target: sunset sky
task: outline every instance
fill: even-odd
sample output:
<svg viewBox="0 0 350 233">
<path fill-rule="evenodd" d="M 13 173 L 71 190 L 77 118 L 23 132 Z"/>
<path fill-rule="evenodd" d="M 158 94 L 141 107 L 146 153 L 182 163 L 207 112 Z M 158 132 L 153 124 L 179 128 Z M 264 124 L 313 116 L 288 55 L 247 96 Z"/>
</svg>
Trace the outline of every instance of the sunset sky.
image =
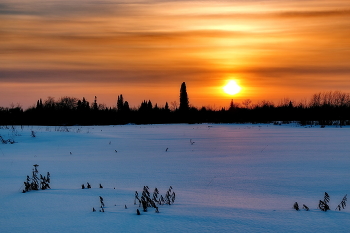
<svg viewBox="0 0 350 233">
<path fill-rule="evenodd" d="M 150 100 L 160 106 L 174 101 L 179 102 L 179 91 L 182 82 L 186 82 L 190 104 L 197 107 L 208 106 L 213 108 L 228 107 L 232 98 L 238 103 L 245 99 L 250 99 L 254 102 L 269 100 L 277 104 L 283 97 L 299 101 L 310 98 L 312 94 L 325 91 L 337 91 L 350 92 L 350 0 L 243 0 L 219 1 L 113 0 L 0 0 L 0 106 L 6 107 L 18 103 L 25 109 L 34 104 L 40 98 L 69 96 L 80 98 L 84 97 L 92 103 L 95 95 L 99 102 L 111 107 L 115 106 L 118 95 L 122 94 L 132 107 L 136 107 L 144 100 Z M 231 79 L 235 80 L 242 88 L 240 93 L 233 96 L 224 93 L 222 87 Z"/>
</svg>

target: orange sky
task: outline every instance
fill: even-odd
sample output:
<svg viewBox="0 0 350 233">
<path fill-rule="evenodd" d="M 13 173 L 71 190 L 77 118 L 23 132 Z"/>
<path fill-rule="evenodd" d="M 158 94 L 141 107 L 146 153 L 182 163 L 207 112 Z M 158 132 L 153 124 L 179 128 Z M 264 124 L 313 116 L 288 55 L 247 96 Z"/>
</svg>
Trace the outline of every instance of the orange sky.
<svg viewBox="0 0 350 233">
<path fill-rule="evenodd" d="M 179 102 L 179 92 L 181 83 L 186 81 L 190 104 L 197 107 L 208 106 L 213 108 L 228 107 L 231 97 L 238 103 L 245 99 L 250 99 L 254 102 L 269 100 L 277 104 L 283 97 L 299 101 L 310 98 L 312 94 L 324 91 L 339 91 L 350 92 L 350 0 L 278 0 L 261 1 L 255 0 L 215 1 L 105 0 L 101 1 L 91 0 L 60 1 L 48 0 L 0 0 L 0 105 L 4 107 L 19 103 L 25 108 L 36 103 L 39 98 L 70 96 L 80 98 L 84 97 L 91 103 L 96 95 L 99 102 L 111 107 L 115 106 L 118 95 L 122 94 L 129 104 L 136 107 L 144 100 L 150 100 L 160 106 L 174 101 Z M 225 95 L 221 88 L 230 79 L 235 79 L 242 87 L 241 93 L 234 96 Z"/>
</svg>

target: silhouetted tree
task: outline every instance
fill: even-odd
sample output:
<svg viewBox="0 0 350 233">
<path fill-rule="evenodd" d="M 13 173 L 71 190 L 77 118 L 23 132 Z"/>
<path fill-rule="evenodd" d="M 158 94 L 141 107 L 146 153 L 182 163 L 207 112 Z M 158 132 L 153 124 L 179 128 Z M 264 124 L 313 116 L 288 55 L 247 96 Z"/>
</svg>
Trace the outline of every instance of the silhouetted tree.
<svg viewBox="0 0 350 233">
<path fill-rule="evenodd" d="M 181 85 L 180 92 L 180 105 L 179 110 L 182 111 L 188 111 L 189 109 L 189 101 L 187 93 L 186 86 L 185 82 L 184 81 Z"/>
<path fill-rule="evenodd" d="M 86 111 L 90 109 L 89 102 L 85 100 L 84 96 L 82 100 L 78 100 L 77 106 L 77 110 Z"/>
<path fill-rule="evenodd" d="M 41 99 L 37 101 L 37 105 L 36 108 L 38 109 L 42 109 L 43 107 L 42 99 L 40 98 Z"/>
<path fill-rule="evenodd" d="M 95 97 L 93 106 L 93 110 L 98 110 L 97 97 L 96 95 Z"/>
<path fill-rule="evenodd" d="M 157 111 L 159 110 L 159 108 L 157 104 L 157 102 L 154 107 L 154 110 Z"/>
<path fill-rule="evenodd" d="M 66 97 L 61 97 L 59 101 L 56 104 L 59 109 L 69 110 L 73 110 L 77 108 L 78 99 L 77 98 L 65 96 Z"/>
<path fill-rule="evenodd" d="M 130 109 L 128 101 L 125 101 L 123 106 L 123 110 L 126 111 L 130 111 Z"/>
<path fill-rule="evenodd" d="M 283 98 L 277 106 L 277 107 L 282 108 L 293 108 L 293 101 L 288 98 Z"/>
<path fill-rule="evenodd" d="M 229 108 L 229 111 L 233 111 L 235 108 L 235 106 L 232 98 L 231 100 Z"/>
<path fill-rule="evenodd" d="M 153 106 L 151 101 L 149 99 L 148 103 L 145 99 L 141 104 L 139 108 L 139 111 L 146 111 L 148 112 L 152 110 Z"/>
<path fill-rule="evenodd" d="M 124 107 L 124 102 L 123 97 L 121 94 L 119 97 L 118 95 L 117 106 L 117 110 L 119 111 L 123 111 Z"/>
<path fill-rule="evenodd" d="M 153 106 L 151 101 L 149 100 L 147 104 L 147 108 L 148 110 L 152 110 Z"/>
<path fill-rule="evenodd" d="M 165 104 L 164 110 L 166 111 L 169 111 L 169 106 L 167 101 Z"/>
<path fill-rule="evenodd" d="M 172 111 L 176 111 L 178 108 L 178 103 L 176 101 L 172 101 L 171 104 L 171 109 Z"/>
<path fill-rule="evenodd" d="M 50 95 L 44 102 L 44 108 L 47 109 L 54 109 L 55 107 L 55 102 L 54 97 L 50 97 Z"/>
<path fill-rule="evenodd" d="M 118 95 L 117 106 L 118 113 L 119 112 L 126 112 L 130 111 L 129 103 L 126 101 L 124 101 L 124 99 L 122 95 L 122 93 L 119 97 Z"/>
<path fill-rule="evenodd" d="M 247 109 L 248 109 L 251 107 L 252 101 L 250 99 L 246 99 L 242 101 L 242 105 Z"/>
</svg>

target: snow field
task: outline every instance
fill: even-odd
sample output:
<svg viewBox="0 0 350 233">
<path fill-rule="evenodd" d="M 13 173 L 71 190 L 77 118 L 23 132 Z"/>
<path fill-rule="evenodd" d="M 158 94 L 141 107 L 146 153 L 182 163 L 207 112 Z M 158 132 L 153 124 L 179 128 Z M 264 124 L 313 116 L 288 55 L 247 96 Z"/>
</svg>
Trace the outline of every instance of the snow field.
<svg viewBox="0 0 350 233">
<path fill-rule="evenodd" d="M 349 206 L 340 212 L 335 210 L 345 194 L 349 194 L 350 180 L 350 133 L 349 128 L 305 128 L 293 124 L 278 126 L 273 125 L 231 124 L 218 125 L 204 124 L 198 125 L 177 124 L 169 125 L 78 126 L 68 127 L 16 126 L 14 130 L 1 127 L 0 134 L 4 139 L 13 138 L 17 144 L 0 144 L 0 222 L 1 232 L 146 232 L 154 231 L 167 232 L 330 232 L 347 232 L 350 226 L 350 211 Z M 152 207 L 145 213 L 134 202 L 135 190 L 141 194 L 144 185 L 149 186 L 151 194 L 156 186 L 163 196 L 171 184 L 176 194 L 175 204 L 159 206 L 160 213 L 155 213 Z M 38 171 L 42 174 L 51 173 L 51 189 L 21 193 L 26 176 L 30 175 L 34 164 L 39 164 Z M 329 193 L 331 211 L 323 212 L 317 208 L 319 199 L 323 199 L 324 192 Z M 295 201 L 309 207 L 311 211 L 296 211 L 292 208 Z M 99 196 L 103 197 L 106 208 L 104 213 L 99 212 Z M 92 189 L 80 189 L 87 181 L 92 185 Z M 138 207 L 142 216 L 135 215 Z M 36 138 L 31 137 L 32 130 L 36 133 Z M 98 188 L 100 182 L 104 188 Z M 92 212 L 93 206 L 98 212 Z"/>
</svg>

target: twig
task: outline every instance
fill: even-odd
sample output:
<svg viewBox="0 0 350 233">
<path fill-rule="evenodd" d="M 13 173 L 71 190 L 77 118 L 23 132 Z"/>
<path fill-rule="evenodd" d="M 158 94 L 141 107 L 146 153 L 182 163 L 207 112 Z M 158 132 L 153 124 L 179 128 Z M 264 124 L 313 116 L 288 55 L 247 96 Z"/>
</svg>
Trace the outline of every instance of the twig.
<svg viewBox="0 0 350 233">
<path fill-rule="evenodd" d="M 260 151 L 262 152 L 266 149 L 268 145 L 267 145 Z"/>
<path fill-rule="evenodd" d="M 215 175 L 207 185 L 208 186 L 211 184 L 214 179 L 215 178 L 217 177 Z"/>
</svg>

